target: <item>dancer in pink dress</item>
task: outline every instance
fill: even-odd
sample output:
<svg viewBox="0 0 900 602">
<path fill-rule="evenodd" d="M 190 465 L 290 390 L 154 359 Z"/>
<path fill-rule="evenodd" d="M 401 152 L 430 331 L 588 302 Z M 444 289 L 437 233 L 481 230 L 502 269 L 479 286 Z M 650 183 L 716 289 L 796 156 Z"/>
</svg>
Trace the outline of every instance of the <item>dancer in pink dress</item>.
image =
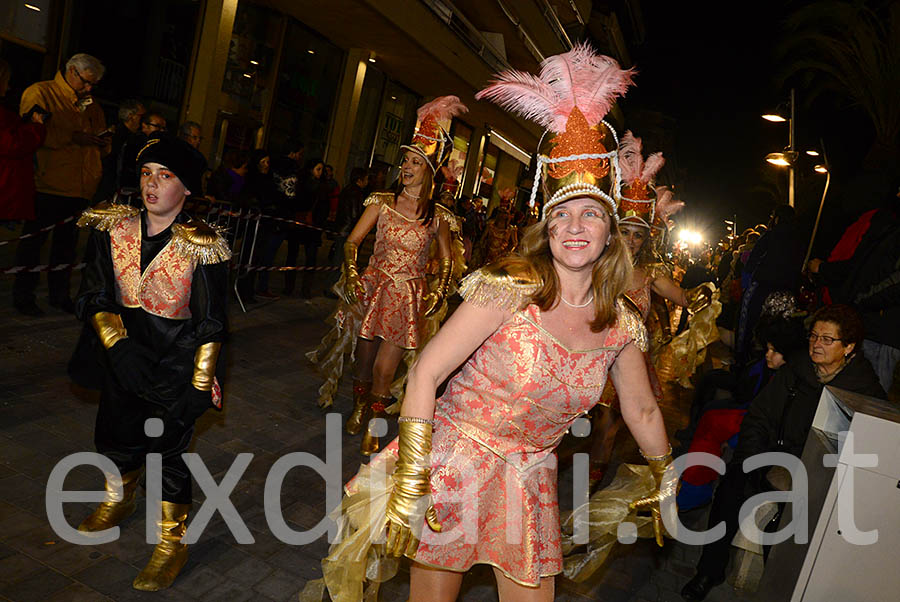
<svg viewBox="0 0 900 602">
<path fill-rule="evenodd" d="M 409 375 L 397 438 L 346 487 L 340 540 L 323 563 L 324 580 L 334 601 L 363 599 L 362 579 L 383 580 L 390 564 L 384 555 L 412 558 L 410 601 L 455 601 L 465 572 L 476 563 L 493 565 L 501 601 L 553 600 L 555 575 L 562 571 L 555 448 L 573 422 L 597 404 L 608 377 L 619 385 L 624 418 L 646 456 L 657 481 L 654 493 L 633 503 L 652 510 L 657 520 L 660 502 L 674 496 L 674 480 L 662 478 L 671 456 L 662 416 L 650 389 L 642 353 L 648 341 L 640 316 L 621 298 L 631 277 L 631 261 L 616 223 L 614 159 L 617 145 L 614 132 L 602 119 L 616 97 L 630 85 L 631 73 L 583 45 L 545 61 L 539 78 L 517 72 L 501 74 L 481 95 L 522 113 L 523 79 L 545 88 L 539 110 L 548 129 L 539 152 L 545 202 L 541 221 L 526 229 L 516 255 L 470 274 L 460 287 L 464 302 L 423 350 Z M 552 74 L 561 67 L 577 71 L 597 88 L 569 88 Z M 461 365 L 439 400 L 435 390 Z M 657 522 L 657 541 L 662 544 L 662 524 Z M 376 475 L 393 471 L 387 482 Z M 385 545 L 378 543 L 387 526 Z"/>
</svg>

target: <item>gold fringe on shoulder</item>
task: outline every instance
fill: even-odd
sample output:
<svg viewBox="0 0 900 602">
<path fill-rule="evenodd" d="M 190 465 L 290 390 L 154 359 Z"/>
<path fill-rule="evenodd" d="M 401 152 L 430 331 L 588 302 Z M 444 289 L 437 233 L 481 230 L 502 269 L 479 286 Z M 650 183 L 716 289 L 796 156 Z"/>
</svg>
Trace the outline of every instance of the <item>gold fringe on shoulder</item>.
<svg viewBox="0 0 900 602">
<path fill-rule="evenodd" d="M 625 299 L 621 298 L 617 300 L 618 312 L 618 325 L 630 335 L 634 343 L 639 350 L 643 352 L 647 352 L 649 345 L 649 339 L 647 330 L 641 318 L 640 313 L 633 308 Z"/>
<path fill-rule="evenodd" d="M 394 194 L 390 192 L 373 192 L 364 200 L 364 208 L 374 204 L 382 205 L 387 204 L 392 204 L 394 199 Z"/>
<path fill-rule="evenodd" d="M 452 233 L 461 233 L 461 223 L 459 217 L 457 216 L 451 211 L 440 203 L 436 203 L 435 208 L 435 215 L 438 219 L 446 221 Z"/>
<path fill-rule="evenodd" d="M 477 270 L 462 280 L 459 291 L 464 300 L 482 306 L 494 306 L 515 313 L 528 303 L 533 295 L 540 286 L 540 282 L 536 274 L 523 271 L 521 274 L 514 274 L 508 271 L 505 267 L 494 265 Z"/>
<path fill-rule="evenodd" d="M 112 204 L 108 202 L 103 202 L 95 206 L 87 209 L 83 211 L 77 222 L 77 227 L 90 227 L 102 231 L 109 231 L 123 219 L 133 217 L 139 214 L 139 210 L 128 205 L 116 204 Z"/>
<path fill-rule="evenodd" d="M 231 256 L 231 252 L 225 239 L 218 230 L 198 219 L 193 219 L 185 224 L 174 224 L 172 228 L 172 245 L 175 250 L 194 259 L 203 265 L 214 264 L 229 260 Z"/>
</svg>

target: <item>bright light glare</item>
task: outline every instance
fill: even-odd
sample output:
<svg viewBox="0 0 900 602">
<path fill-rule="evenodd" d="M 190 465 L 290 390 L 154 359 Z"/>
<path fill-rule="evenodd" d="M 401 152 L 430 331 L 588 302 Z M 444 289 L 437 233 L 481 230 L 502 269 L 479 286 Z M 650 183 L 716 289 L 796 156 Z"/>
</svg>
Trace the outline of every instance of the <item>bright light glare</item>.
<svg viewBox="0 0 900 602">
<path fill-rule="evenodd" d="M 821 164 L 815 166 L 814 169 L 817 173 L 821 173 L 823 174 L 828 173 L 828 170 L 826 166 Z"/>
<path fill-rule="evenodd" d="M 694 245 L 702 243 L 702 235 L 698 232 L 686 229 L 681 229 L 679 236 L 679 240 L 685 243 Z"/>
<path fill-rule="evenodd" d="M 774 165 L 783 166 L 790 166 L 790 164 L 784 156 L 771 156 L 766 158 L 767 162 L 768 162 Z"/>
<path fill-rule="evenodd" d="M 42 11 L 41 10 L 40 8 L 31 4 L 25 3 L 24 6 L 29 9 L 38 12 Z"/>
<path fill-rule="evenodd" d="M 780 115 L 776 114 L 765 114 L 761 116 L 764 119 L 771 122 L 784 122 L 787 120 Z"/>
<path fill-rule="evenodd" d="M 819 156 L 820 153 L 818 151 L 814 150 L 807 150 L 806 153 L 809 156 Z"/>
</svg>

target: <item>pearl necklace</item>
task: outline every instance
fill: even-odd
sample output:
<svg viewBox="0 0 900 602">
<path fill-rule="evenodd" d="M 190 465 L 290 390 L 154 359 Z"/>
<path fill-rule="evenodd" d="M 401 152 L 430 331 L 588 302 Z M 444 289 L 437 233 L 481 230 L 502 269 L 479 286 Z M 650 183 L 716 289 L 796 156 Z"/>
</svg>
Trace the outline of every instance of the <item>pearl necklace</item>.
<svg viewBox="0 0 900 602">
<path fill-rule="evenodd" d="M 414 196 L 407 192 L 405 188 L 404 188 L 401 194 L 402 194 L 413 200 L 419 200 L 419 199 L 421 195 Z"/>
<path fill-rule="evenodd" d="M 572 308 L 582 308 L 586 307 L 591 304 L 594 300 L 594 295 L 592 294 L 591 296 L 585 303 L 578 305 L 573 304 L 566 301 L 564 297 L 560 293 L 560 298 L 563 302 L 563 303 Z"/>
</svg>

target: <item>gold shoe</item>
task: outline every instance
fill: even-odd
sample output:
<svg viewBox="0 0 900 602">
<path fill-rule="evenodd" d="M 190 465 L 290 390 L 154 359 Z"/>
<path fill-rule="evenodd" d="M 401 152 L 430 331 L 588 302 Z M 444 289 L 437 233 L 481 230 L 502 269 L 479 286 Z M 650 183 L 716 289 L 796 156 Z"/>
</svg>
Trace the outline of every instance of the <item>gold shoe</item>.
<svg viewBox="0 0 900 602">
<path fill-rule="evenodd" d="M 359 433 L 363 424 L 367 422 L 365 419 L 369 408 L 369 399 L 367 395 L 371 387 L 371 382 L 367 382 L 354 380 L 353 387 L 353 393 L 354 407 L 346 423 L 346 432 L 351 435 L 355 435 Z"/>
<path fill-rule="evenodd" d="M 370 393 L 365 396 L 370 405 L 371 414 L 367 424 L 366 432 L 363 435 L 360 447 L 360 453 L 366 456 L 370 456 L 376 453 L 380 448 L 379 437 L 371 433 L 374 426 L 374 420 L 380 418 L 386 418 L 387 415 L 385 409 L 394 399 L 390 396 L 381 396 Z"/>
<path fill-rule="evenodd" d="M 161 541 L 157 544 L 149 561 L 133 582 L 133 589 L 145 591 L 156 591 L 168 588 L 172 584 L 187 560 L 188 553 L 186 544 L 182 544 L 181 540 L 186 531 L 186 520 L 191 507 L 191 504 L 179 504 L 163 501 L 162 506 L 161 520 L 159 524 L 161 533 Z"/>
<path fill-rule="evenodd" d="M 121 476 L 122 497 L 118 500 L 115 491 L 115 483 L 107 479 L 105 487 L 107 493 L 105 501 L 101 502 L 95 510 L 79 525 L 78 530 L 82 532 L 98 532 L 116 526 L 133 513 L 136 508 L 136 492 L 142 473 L 142 469 L 136 469 Z"/>
</svg>

